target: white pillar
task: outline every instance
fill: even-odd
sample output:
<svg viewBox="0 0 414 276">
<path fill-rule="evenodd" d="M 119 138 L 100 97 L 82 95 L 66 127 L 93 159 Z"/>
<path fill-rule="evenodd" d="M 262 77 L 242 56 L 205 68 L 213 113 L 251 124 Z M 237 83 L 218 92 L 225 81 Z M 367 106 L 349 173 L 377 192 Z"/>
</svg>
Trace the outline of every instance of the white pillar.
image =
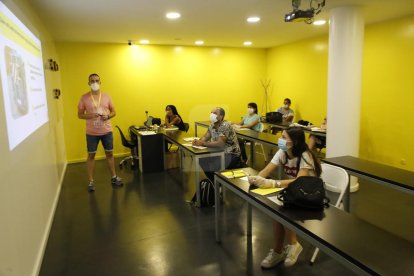
<svg viewBox="0 0 414 276">
<path fill-rule="evenodd" d="M 363 48 L 364 30 L 364 22 L 362 14 L 359 8 L 355 6 L 347 6 L 332 9 L 330 14 L 329 45 L 328 77 L 327 116 L 328 132 L 326 157 L 334 157 L 348 155 L 358 157 L 359 153 L 360 119 L 360 103 Z"/>
</svg>

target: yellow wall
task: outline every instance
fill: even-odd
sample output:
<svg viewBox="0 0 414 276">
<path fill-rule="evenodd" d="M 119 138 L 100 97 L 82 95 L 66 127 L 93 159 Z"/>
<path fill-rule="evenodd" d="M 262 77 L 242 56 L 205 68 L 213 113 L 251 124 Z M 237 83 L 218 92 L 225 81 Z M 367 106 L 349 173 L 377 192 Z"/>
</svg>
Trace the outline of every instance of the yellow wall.
<svg viewBox="0 0 414 276">
<path fill-rule="evenodd" d="M 326 94 L 327 96 L 327 75 L 328 53 L 328 38 L 324 36 L 295 43 L 269 49 L 267 69 L 268 77 L 272 84 L 269 99 L 271 108 L 274 110 L 283 105 L 283 98 L 290 98 L 292 102 L 291 108 L 295 111 L 295 116 L 294 121 L 304 119 L 313 123 L 319 126 L 326 114 L 327 106 Z"/>
<path fill-rule="evenodd" d="M 244 114 L 246 102 L 253 101 L 259 104 L 260 113 L 264 114 L 264 93 L 259 80 L 271 80 L 268 99 L 268 110 L 273 110 L 280 106 L 285 97 L 292 98 L 292 106 L 296 113 L 295 120 L 305 119 L 319 125 L 326 114 L 328 36 L 322 36 L 265 50 L 222 48 L 173 47 L 169 46 L 134 46 L 107 44 L 84 44 L 62 43 L 59 47 L 63 77 L 63 94 L 65 98 L 65 133 L 69 161 L 79 161 L 85 159 L 84 123 L 76 118 L 76 106 L 81 94 L 87 90 L 87 75 L 94 71 L 102 76 L 103 89 L 111 94 L 118 110 L 118 116 L 112 121 L 125 129 L 132 124 L 142 124 L 147 109 L 152 116 L 163 117 L 165 104 L 175 104 L 185 121 L 189 122 L 193 132 L 193 121 L 207 119 L 209 110 L 216 105 L 222 105 L 229 113 L 227 119 L 236 121 Z M 410 84 L 411 62 L 414 54 L 414 16 L 367 26 L 365 36 L 362 96 L 360 157 L 414 171 L 414 151 L 409 142 L 414 133 L 410 126 L 410 105 L 414 97 Z M 127 152 L 120 144 L 119 137 L 115 135 L 115 153 Z M 393 133 L 398 128 L 398 137 Z"/>
<path fill-rule="evenodd" d="M 368 26 L 365 31 L 364 55 L 361 99 L 360 157 L 366 159 L 409 170 L 414 171 L 414 148 L 411 142 L 414 136 L 414 128 L 412 127 L 414 95 L 412 85 L 412 62 L 414 58 L 414 16 L 401 19 L 394 20 Z M 273 85 L 271 98 L 273 109 L 282 104 L 283 98 L 288 97 L 292 98 L 292 106 L 297 114 L 295 120 L 304 119 L 319 125 L 326 113 L 328 41 L 328 37 L 324 36 L 269 49 L 268 58 L 268 78 L 272 80 Z"/>
<path fill-rule="evenodd" d="M 125 44 L 107 44 L 61 43 L 58 47 L 60 55 L 62 73 L 62 92 L 65 100 L 64 113 L 67 154 L 69 162 L 85 160 L 86 154 L 85 129 L 85 122 L 77 118 L 77 106 L 80 96 L 89 90 L 87 76 L 94 71 L 101 76 L 102 89 L 110 94 L 116 107 L 117 115 L 112 121 L 113 125 L 120 125 L 125 131 L 131 124 L 141 125 L 145 119 L 145 109 L 151 116 L 164 118 L 166 104 L 175 104 L 184 121 L 190 123 L 190 134 L 194 129 L 194 121 L 201 120 L 208 120 L 210 111 L 215 105 L 223 106 L 227 112 L 226 120 L 239 121 L 241 116 L 246 114 L 248 101 L 256 101 L 260 108 L 263 92 L 260 81 L 265 76 L 266 64 L 266 50 L 260 49 L 212 48 L 160 46 L 129 46 Z M 114 131 L 115 143 L 115 154 L 128 152 L 121 144 L 118 133 Z M 99 151 L 98 156 L 103 156 L 103 152 Z"/>
<path fill-rule="evenodd" d="M 414 152 L 413 141 L 414 133 L 413 120 L 414 116 L 413 107 L 414 100 L 413 79 L 414 41 L 414 16 L 378 24 L 367 28 L 365 36 L 363 79 L 362 95 L 360 155 L 365 158 L 398 167 L 414 171 Z"/>
</svg>

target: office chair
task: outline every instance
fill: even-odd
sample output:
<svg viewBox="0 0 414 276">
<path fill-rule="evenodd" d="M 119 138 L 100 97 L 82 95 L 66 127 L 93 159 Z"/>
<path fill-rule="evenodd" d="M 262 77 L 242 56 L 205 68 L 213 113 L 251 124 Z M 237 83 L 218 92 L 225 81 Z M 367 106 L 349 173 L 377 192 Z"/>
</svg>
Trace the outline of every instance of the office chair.
<svg viewBox="0 0 414 276">
<path fill-rule="evenodd" d="M 131 151 L 131 155 L 121 160 L 119 164 L 119 166 L 122 170 L 123 165 L 129 161 L 127 160 L 131 160 L 131 168 L 134 167 L 134 149 L 137 145 L 131 141 L 126 139 L 126 138 L 122 131 L 118 125 L 116 125 L 116 128 L 118 128 L 121 138 L 122 144 L 125 147 L 129 148 Z"/>
<path fill-rule="evenodd" d="M 325 191 L 332 193 L 339 193 L 339 195 L 334 206 L 334 207 L 342 209 L 342 200 L 347 188 L 349 184 L 349 176 L 347 172 L 342 168 L 328 164 L 321 164 L 322 170 L 321 177 L 324 183 Z M 316 248 L 310 261 L 311 266 L 314 263 L 319 251 L 319 248 Z"/>
</svg>

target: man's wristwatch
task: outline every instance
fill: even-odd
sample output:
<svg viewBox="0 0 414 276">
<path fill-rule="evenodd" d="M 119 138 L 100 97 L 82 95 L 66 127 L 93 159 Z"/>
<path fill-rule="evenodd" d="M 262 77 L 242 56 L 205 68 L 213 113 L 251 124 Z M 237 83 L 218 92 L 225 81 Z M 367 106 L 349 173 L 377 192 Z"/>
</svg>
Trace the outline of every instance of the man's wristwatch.
<svg viewBox="0 0 414 276">
<path fill-rule="evenodd" d="M 274 188 L 278 187 L 276 188 L 280 188 L 282 183 L 280 182 L 282 181 L 275 181 L 272 183 L 272 187 Z"/>
</svg>

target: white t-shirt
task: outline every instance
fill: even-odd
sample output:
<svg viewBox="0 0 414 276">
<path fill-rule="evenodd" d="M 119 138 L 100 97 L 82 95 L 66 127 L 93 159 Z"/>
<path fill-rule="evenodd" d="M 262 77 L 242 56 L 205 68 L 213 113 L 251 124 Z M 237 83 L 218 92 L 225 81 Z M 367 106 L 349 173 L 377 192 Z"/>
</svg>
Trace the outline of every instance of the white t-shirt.
<svg viewBox="0 0 414 276">
<path fill-rule="evenodd" d="M 278 166 L 283 166 L 284 173 L 288 179 L 292 179 L 297 177 L 297 174 L 301 168 L 309 169 L 309 176 L 316 176 L 314 164 L 313 159 L 310 153 L 306 150 L 302 155 L 299 165 L 298 169 L 297 166 L 298 158 L 296 157 L 292 159 L 287 158 L 287 156 L 287 155 L 283 150 L 279 149 L 274 156 L 270 162 Z"/>
</svg>

